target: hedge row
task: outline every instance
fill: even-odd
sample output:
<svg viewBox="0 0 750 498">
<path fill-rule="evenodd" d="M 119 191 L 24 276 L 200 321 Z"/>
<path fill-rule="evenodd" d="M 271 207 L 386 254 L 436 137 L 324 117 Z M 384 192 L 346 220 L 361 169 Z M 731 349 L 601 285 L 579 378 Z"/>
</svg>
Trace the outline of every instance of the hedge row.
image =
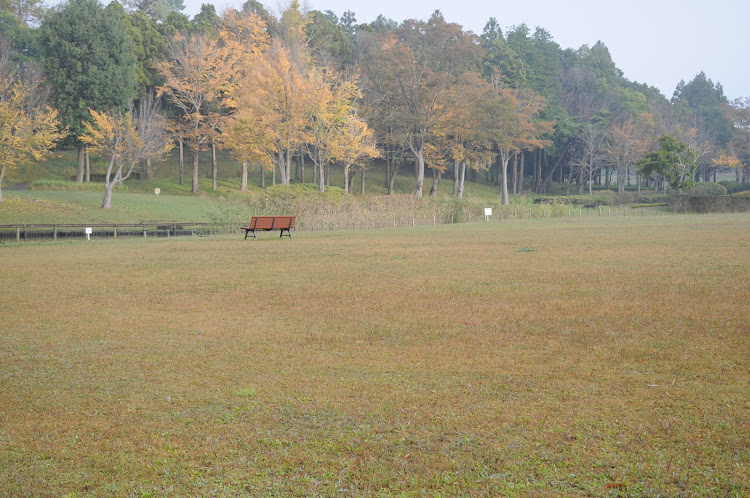
<svg viewBox="0 0 750 498">
<path fill-rule="evenodd" d="M 669 198 L 669 205 L 672 211 L 702 213 L 722 213 L 745 212 L 750 212 L 750 197 L 740 196 L 691 195 L 680 195 Z"/>
</svg>

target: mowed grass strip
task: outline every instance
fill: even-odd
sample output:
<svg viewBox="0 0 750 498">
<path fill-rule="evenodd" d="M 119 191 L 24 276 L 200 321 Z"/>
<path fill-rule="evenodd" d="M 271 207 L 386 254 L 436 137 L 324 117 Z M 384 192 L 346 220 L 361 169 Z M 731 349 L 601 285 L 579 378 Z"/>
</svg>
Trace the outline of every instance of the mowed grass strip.
<svg viewBox="0 0 750 498">
<path fill-rule="evenodd" d="M 296 234 L 293 241 L 262 233 L 256 242 L 242 237 L 49 243 L 0 247 L 2 302 L 0 309 L 0 487 L 6 495 L 259 494 L 521 494 L 747 495 L 750 491 L 750 215 L 524 221 L 404 229 Z"/>
</svg>

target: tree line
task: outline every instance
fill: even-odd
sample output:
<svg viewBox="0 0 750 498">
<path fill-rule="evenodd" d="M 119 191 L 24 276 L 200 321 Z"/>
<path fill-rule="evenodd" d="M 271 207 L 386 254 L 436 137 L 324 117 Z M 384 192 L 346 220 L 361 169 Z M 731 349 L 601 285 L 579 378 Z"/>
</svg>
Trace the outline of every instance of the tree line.
<svg viewBox="0 0 750 498">
<path fill-rule="evenodd" d="M 182 0 L 128 0 L 103 6 L 96 0 L 71 0 L 47 10 L 40 0 L 0 0 L 0 186 L 6 169 L 24 160 L 39 159 L 54 146 L 78 148 L 77 182 L 89 181 L 89 151 L 99 151 L 109 158 L 103 207 L 110 207 L 112 187 L 137 171 L 149 176 L 151 161 L 174 147 L 179 148 L 179 182 L 185 182 L 185 151 L 192 156 L 191 190 L 197 193 L 200 152 L 212 151 L 212 188 L 217 188 L 216 150 L 227 150 L 243 164 L 240 189 L 246 190 L 249 168 L 259 168 L 262 187 L 268 171 L 283 184 L 306 179 L 306 163 L 321 191 L 330 183 L 330 164 L 343 165 L 345 190 L 352 192 L 355 173 L 363 176 L 373 157 L 385 163 L 384 185 L 391 194 L 397 173 L 413 167 L 414 195 L 435 195 L 444 176 L 453 179 L 453 195 L 462 197 L 466 175 L 495 181 L 504 204 L 527 188 L 546 194 L 553 180 L 582 194 L 598 183 L 609 188 L 614 177 L 620 195 L 631 181 L 640 186 L 684 188 L 699 180 L 708 181 L 719 168 L 735 168 L 738 181 L 748 181 L 750 169 L 750 97 L 729 102 L 721 87 L 701 72 L 688 82 L 680 82 L 669 100 L 652 86 L 626 80 L 602 42 L 576 49 L 560 47 L 546 29 L 522 24 L 503 31 L 491 16 L 480 35 L 474 34 L 434 12 L 429 19 L 396 22 L 381 15 L 369 24 L 357 24 L 355 12 L 305 11 L 293 0 L 276 16 L 254 0 L 219 14 L 207 3 L 192 20 L 182 13 Z"/>
</svg>

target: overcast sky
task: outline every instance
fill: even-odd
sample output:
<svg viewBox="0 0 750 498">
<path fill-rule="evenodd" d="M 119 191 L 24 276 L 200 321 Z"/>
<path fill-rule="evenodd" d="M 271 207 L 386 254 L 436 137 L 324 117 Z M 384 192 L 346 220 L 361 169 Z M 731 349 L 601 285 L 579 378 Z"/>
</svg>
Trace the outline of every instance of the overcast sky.
<svg viewBox="0 0 750 498">
<path fill-rule="evenodd" d="M 307 0 L 307 10 L 331 10 L 339 16 L 347 10 L 353 11 L 359 23 L 373 21 L 379 13 L 398 22 L 407 19 L 427 19 L 438 8 L 448 22 L 458 23 L 468 30 L 480 34 L 489 17 L 495 17 L 502 29 L 525 22 L 532 30 L 537 26 L 545 27 L 562 48 L 577 48 L 584 44 L 592 45 L 601 40 L 609 49 L 615 63 L 629 80 L 647 83 L 660 89 L 667 97 L 671 97 L 680 80 L 690 81 L 702 70 L 714 83 L 720 82 L 728 99 L 750 95 L 750 0 L 632 0 L 628 1 L 586 0 L 526 0 L 522 1 L 438 0 L 385 0 L 362 2 L 339 0 Z M 207 0 L 185 0 L 186 13 L 192 17 Z M 213 0 L 218 12 L 229 6 L 239 7 L 243 0 Z M 285 2 L 260 0 L 272 12 L 278 12 Z"/>
</svg>

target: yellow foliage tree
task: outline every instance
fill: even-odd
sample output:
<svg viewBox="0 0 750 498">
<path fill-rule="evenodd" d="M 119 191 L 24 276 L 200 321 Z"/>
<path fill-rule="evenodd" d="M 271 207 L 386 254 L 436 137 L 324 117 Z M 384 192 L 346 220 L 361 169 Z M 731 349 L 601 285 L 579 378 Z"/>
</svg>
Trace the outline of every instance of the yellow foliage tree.
<svg viewBox="0 0 750 498">
<path fill-rule="evenodd" d="M 6 66 L 11 62 L 3 58 L 0 62 L 4 66 L 0 72 L 0 202 L 2 202 L 2 181 L 7 170 L 20 164 L 42 160 L 52 149 L 57 141 L 65 136 L 65 132 L 58 129 L 58 115 L 57 111 L 37 101 L 36 96 L 39 86 L 39 80 L 26 78 Z"/>
<path fill-rule="evenodd" d="M 158 90 L 157 96 L 166 96 L 181 112 L 181 118 L 178 125 L 180 136 L 185 138 L 193 155 L 192 192 L 198 193 L 199 152 L 206 146 L 216 140 L 226 114 L 226 107 L 233 107 L 239 79 L 239 68 L 242 63 L 242 53 L 233 42 L 234 38 L 225 32 L 223 37 L 213 38 L 206 35 L 196 35 L 190 36 L 179 34 L 170 42 L 168 59 L 157 64 L 157 68 L 165 79 L 165 83 Z"/>
<path fill-rule="evenodd" d="M 380 156 L 375 142 L 372 129 L 354 113 L 350 112 L 344 119 L 329 144 L 329 148 L 333 161 L 344 165 L 344 181 L 346 192 L 352 193 L 349 179 L 351 168 L 358 165 L 364 175 L 365 166 L 364 161 Z"/>
<path fill-rule="evenodd" d="M 110 159 L 105 178 L 105 192 L 101 208 L 110 209 L 113 186 L 129 178 L 138 162 L 144 159 L 154 159 L 167 152 L 171 146 L 165 139 L 165 118 L 157 112 L 157 106 L 154 101 L 143 99 L 137 117 L 132 108 L 126 113 L 101 113 L 89 108 L 94 123 L 83 122 L 86 133 L 80 137 L 81 142 L 87 145 L 93 150 L 109 154 Z"/>
</svg>

